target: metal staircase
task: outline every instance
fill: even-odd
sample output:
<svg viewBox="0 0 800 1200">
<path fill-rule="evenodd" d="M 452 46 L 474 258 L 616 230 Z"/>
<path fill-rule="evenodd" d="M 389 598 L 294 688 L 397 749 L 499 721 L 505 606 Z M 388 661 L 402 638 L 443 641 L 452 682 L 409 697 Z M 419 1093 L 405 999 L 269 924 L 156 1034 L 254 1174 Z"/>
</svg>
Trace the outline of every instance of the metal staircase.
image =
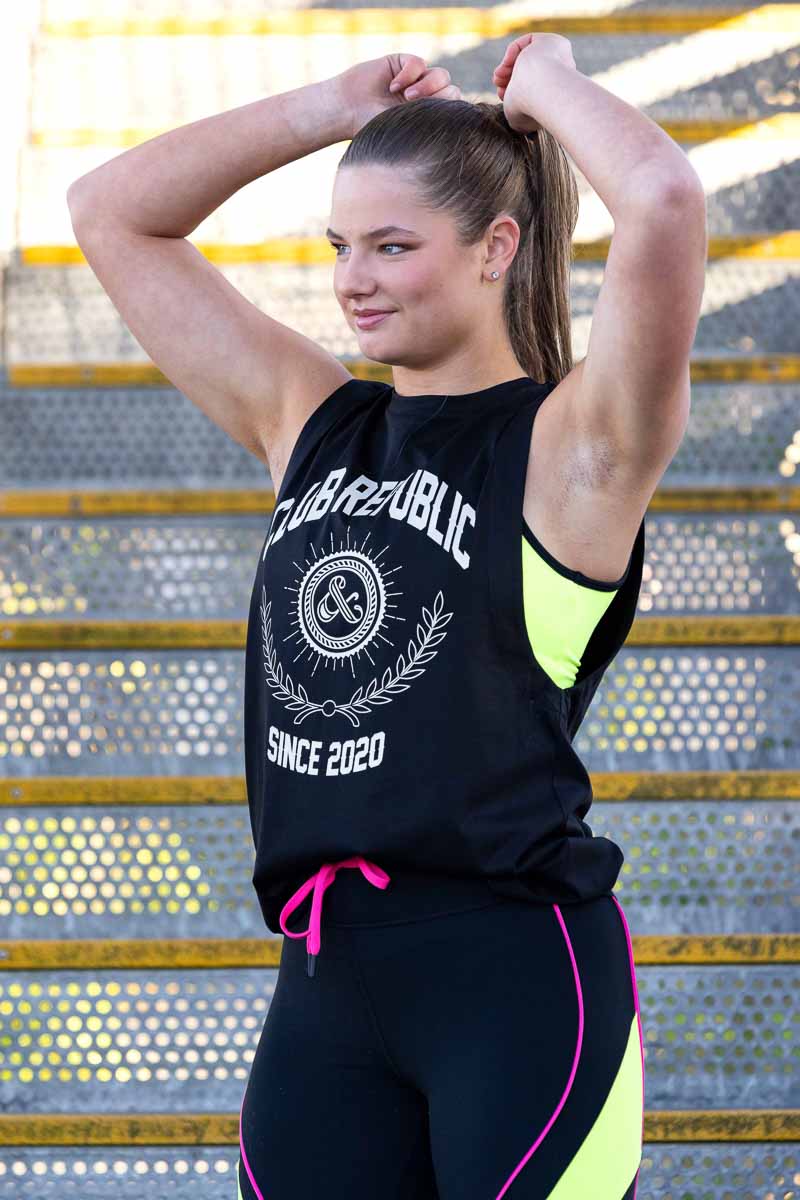
<svg viewBox="0 0 800 1200">
<path fill-rule="evenodd" d="M 276 978 L 282 943 L 265 931 L 250 881 L 253 859 L 244 783 L 242 720 L 245 621 L 253 574 L 275 497 L 261 463 L 221 432 L 162 376 L 130 335 L 74 243 L 65 196 L 69 183 L 98 163 L 163 130 L 289 87 L 330 74 L 330 33 L 339 34 L 341 65 L 401 48 L 446 65 L 467 99 L 495 98 L 489 80 L 500 49 L 526 28 L 568 35 L 579 68 L 644 111 L 682 145 L 703 180 L 708 197 L 709 263 L 692 365 L 692 420 L 648 513 L 646 562 L 637 622 L 604 679 L 575 742 L 593 777 L 592 830 L 620 843 L 626 858 L 617 888 L 632 930 L 645 1040 L 646 1103 L 644 1156 L 637 1200 L 762 1200 L 800 1195 L 798 799 L 800 795 L 800 240 L 790 205 L 800 186 L 800 117 L 796 93 L 800 5 L 681 9 L 662 2 L 610 10 L 561 3 L 542 18 L 519 7 L 416 10 L 409 29 L 404 8 L 271 9 L 231 0 L 44 0 L 30 46 L 29 126 L 19 154 L 16 233 L 5 268 L 0 461 L 0 1200 L 109 1198 L 235 1200 L 238 1109 Z M 325 204 L 343 146 L 333 146 L 257 181 L 215 212 L 191 238 L 251 301 L 325 345 L 362 378 L 392 376 L 359 354 L 333 299 Z M 577 168 L 582 201 L 572 279 L 574 358 L 583 357 L 613 222 Z"/>
</svg>

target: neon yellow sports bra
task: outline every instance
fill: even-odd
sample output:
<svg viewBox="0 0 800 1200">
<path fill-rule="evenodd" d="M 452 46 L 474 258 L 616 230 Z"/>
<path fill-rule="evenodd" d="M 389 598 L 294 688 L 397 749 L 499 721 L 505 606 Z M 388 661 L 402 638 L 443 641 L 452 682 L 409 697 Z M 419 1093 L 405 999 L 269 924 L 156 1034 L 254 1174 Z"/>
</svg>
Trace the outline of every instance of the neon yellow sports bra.
<svg viewBox="0 0 800 1200">
<path fill-rule="evenodd" d="M 596 580 L 564 566 L 547 551 L 523 518 L 522 561 L 525 621 L 532 650 L 538 662 L 559 687 L 568 688 L 574 683 L 589 639 L 627 576 L 630 563 L 619 580 L 608 582 Z"/>
</svg>

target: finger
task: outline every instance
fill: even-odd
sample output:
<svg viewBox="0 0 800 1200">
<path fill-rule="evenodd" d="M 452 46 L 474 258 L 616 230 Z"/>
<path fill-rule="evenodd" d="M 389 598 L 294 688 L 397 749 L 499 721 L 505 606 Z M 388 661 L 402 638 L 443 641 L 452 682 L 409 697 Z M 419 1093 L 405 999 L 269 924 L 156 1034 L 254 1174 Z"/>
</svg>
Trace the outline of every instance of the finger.
<svg viewBox="0 0 800 1200">
<path fill-rule="evenodd" d="M 390 91 L 399 91 L 411 85 L 424 74 L 427 68 L 424 60 L 418 56 L 411 56 L 403 65 L 388 87 Z"/>
<path fill-rule="evenodd" d="M 503 62 L 507 60 L 513 65 L 513 63 L 524 48 L 529 45 L 533 37 L 533 34 L 526 34 L 517 39 L 508 46 Z"/>
<path fill-rule="evenodd" d="M 408 71 L 405 75 L 401 72 L 392 82 L 389 89 L 391 92 L 407 94 L 409 88 L 418 87 L 424 76 L 424 72 L 412 73 Z"/>
<path fill-rule="evenodd" d="M 440 67 L 430 68 L 424 76 L 405 90 L 405 96 L 410 99 L 431 95 L 450 84 L 450 73 L 445 69 Z"/>
<path fill-rule="evenodd" d="M 404 66 L 391 82 L 389 88 L 389 92 L 400 92 L 411 83 L 410 73 L 406 73 L 406 69 Z"/>
<path fill-rule="evenodd" d="M 455 85 L 450 85 L 435 93 L 433 98 L 440 99 L 455 99 L 462 100 L 463 98 L 460 88 Z"/>
</svg>

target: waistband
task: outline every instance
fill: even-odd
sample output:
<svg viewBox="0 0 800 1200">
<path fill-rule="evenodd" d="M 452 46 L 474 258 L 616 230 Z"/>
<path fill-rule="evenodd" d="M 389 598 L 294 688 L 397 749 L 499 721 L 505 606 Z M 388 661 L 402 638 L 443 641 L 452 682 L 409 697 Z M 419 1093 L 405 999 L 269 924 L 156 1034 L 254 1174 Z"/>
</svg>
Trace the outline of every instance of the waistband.
<svg viewBox="0 0 800 1200">
<path fill-rule="evenodd" d="M 425 874 L 393 869 L 390 874 L 378 865 L 359 855 L 332 863 L 325 863 L 301 885 L 283 907 L 280 914 L 280 927 L 289 938 L 307 937 L 308 975 L 313 976 L 321 945 L 321 918 L 324 899 L 326 925 L 349 927 L 391 924 L 504 903 L 506 899 L 493 891 L 484 877 L 479 876 L 467 878 Z M 290 931 L 285 924 L 293 911 L 304 903 L 310 892 L 311 902 L 308 928 Z"/>
</svg>

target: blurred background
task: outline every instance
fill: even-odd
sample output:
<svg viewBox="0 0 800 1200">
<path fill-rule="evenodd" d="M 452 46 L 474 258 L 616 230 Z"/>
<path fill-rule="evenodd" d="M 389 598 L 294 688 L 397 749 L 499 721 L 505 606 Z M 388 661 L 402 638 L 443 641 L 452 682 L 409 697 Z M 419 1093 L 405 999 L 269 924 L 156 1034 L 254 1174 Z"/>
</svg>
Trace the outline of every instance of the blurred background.
<svg viewBox="0 0 800 1200">
<path fill-rule="evenodd" d="M 275 498 L 262 462 L 227 437 L 161 375 L 127 329 L 76 246 L 65 196 L 70 183 L 103 162 L 167 129 L 320 79 L 386 52 L 411 52 L 448 69 L 467 100 L 497 100 L 490 75 L 509 41 L 529 30 L 569 37 L 578 69 L 656 120 L 687 154 L 707 193 L 709 248 L 702 312 L 693 349 L 691 425 L 647 512 L 645 572 L 635 626 L 604 679 L 574 743 L 593 778 L 592 831 L 618 841 L 626 856 L 617 886 L 633 935 L 645 1047 L 645 1147 L 637 1200 L 793 1200 L 800 1195 L 800 1075 L 798 1071 L 800 710 L 800 5 L 522 3 L 482 7 L 330 4 L 314 8 L 228 0 L 19 0 L 0 15 L 0 250 L 3 278 L 0 434 L 0 1200 L 92 1197 L 234 1199 L 238 1109 L 275 982 L 282 940 L 266 936 L 254 893 L 242 741 L 245 620 L 253 577 Z M 323 236 L 341 143 L 290 164 L 242 189 L 198 227 L 190 240 L 259 308 L 326 346 L 358 377 L 391 380 L 390 368 L 362 359 L 332 293 L 334 251 Z M 571 288 L 574 359 L 583 358 L 614 222 L 574 163 L 581 197 Z"/>
</svg>

